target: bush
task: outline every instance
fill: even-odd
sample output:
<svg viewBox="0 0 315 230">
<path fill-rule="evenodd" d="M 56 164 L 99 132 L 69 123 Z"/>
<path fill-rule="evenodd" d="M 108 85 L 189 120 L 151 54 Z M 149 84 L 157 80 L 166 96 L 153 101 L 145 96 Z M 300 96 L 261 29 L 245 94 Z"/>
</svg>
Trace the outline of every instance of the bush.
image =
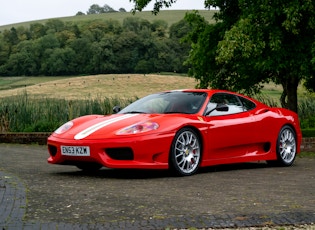
<svg viewBox="0 0 315 230">
<path fill-rule="evenodd" d="M 34 124 L 32 124 L 26 127 L 23 131 L 24 132 L 51 132 L 57 129 L 61 124 L 62 123 L 57 122 L 39 121 Z"/>
<path fill-rule="evenodd" d="M 313 129 L 302 129 L 302 136 L 305 137 L 315 137 L 315 128 Z"/>
<path fill-rule="evenodd" d="M 311 129 L 315 128 L 315 116 L 311 116 L 313 117 L 309 117 L 307 118 L 301 119 L 300 124 L 301 122 L 301 128 L 304 129 L 313 128 Z"/>
</svg>

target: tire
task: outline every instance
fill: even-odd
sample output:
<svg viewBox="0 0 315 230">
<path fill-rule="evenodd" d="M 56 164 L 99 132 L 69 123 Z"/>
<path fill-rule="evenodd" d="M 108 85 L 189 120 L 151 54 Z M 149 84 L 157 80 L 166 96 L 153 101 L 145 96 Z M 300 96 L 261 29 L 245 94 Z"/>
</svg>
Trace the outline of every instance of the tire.
<svg viewBox="0 0 315 230">
<path fill-rule="evenodd" d="M 293 163 L 295 159 L 297 151 L 296 142 L 297 144 L 296 135 L 294 131 L 291 127 L 286 125 L 280 130 L 277 141 L 276 148 L 277 160 L 273 161 L 268 161 L 269 164 L 276 166 L 291 166 Z"/>
<path fill-rule="evenodd" d="M 174 171 L 177 175 L 182 176 L 189 176 L 194 174 L 198 170 L 201 160 L 201 151 L 202 147 L 200 139 L 196 132 L 190 128 L 184 128 L 179 130 L 175 136 L 171 146 L 170 157 L 170 169 Z"/>
<path fill-rule="evenodd" d="M 80 169 L 84 171 L 87 171 L 91 172 L 99 170 L 101 167 L 102 169 L 102 165 L 94 162 L 85 162 L 75 165 Z"/>
</svg>

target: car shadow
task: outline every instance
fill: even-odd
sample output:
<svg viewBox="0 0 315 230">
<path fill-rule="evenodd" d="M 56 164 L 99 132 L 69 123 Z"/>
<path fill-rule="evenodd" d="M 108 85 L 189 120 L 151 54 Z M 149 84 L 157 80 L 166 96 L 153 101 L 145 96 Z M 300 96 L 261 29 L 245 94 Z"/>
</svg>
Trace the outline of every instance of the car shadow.
<svg viewBox="0 0 315 230">
<path fill-rule="evenodd" d="M 78 169 L 74 171 L 62 172 L 54 173 L 55 175 L 68 176 L 80 176 L 96 178 L 103 178 L 124 179 L 150 179 L 157 178 L 172 177 L 172 173 L 168 170 L 162 170 L 132 169 L 116 169 L 102 168 L 102 169 L 95 171 L 86 171 Z"/>
<path fill-rule="evenodd" d="M 101 178 L 124 179 L 148 179 L 161 178 L 182 177 L 177 175 L 173 172 L 169 170 L 159 170 L 137 169 L 111 169 L 103 167 L 99 170 L 95 171 L 84 171 L 79 169 L 75 170 L 69 171 L 58 172 L 52 173 L 58 176 L 81 176 L 95 178 Z M 243 170 L 260 169 L 270 167 L 266 163 L 258 162 L 252 163 L 243 163 L 235 164 L 219 165 L 200 168 L 196 174 L 202 174 L 218 172 L 223 172 L 239 170 Z M 70 165 L 66 167 L 71 167 Z"/>
<path fill-rule="evenodd" d="M 269 166 L 266 162 L 251 162 L 247 163 L 238 163 L 230 164 L 220 165 L 205 167 L 199 169 L 198 173 L 207 173 L 231 171 L 242 170 L 263 169 L 261 168 L 270 168 L 270 164 Z"/>
</svg>

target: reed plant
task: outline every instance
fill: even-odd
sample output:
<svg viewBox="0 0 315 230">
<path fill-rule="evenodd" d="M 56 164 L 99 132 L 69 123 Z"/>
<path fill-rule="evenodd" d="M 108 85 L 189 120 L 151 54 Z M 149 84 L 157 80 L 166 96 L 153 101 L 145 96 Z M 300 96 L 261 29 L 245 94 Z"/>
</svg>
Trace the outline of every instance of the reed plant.
<svg viewBox="0 0 315 230">
<path fill-rule="evenodd" d="M 315 102 L 314 98 L 304 98 L 299 101 L 299 113 L 300 121 L 303 137 L 315 137 Z"/>
<path fill-rule="evenodd" d="M 0 132 L 52 132 L 62 124 L 77 117 L 92 114 L 102 114 L 107 115 L 112 113 L 112 108 L 117 105 L 124 107 L 137 99 L 136 97 L 132 98 L 119 98 L 103 97 L 89 98 L 73 100 L 50 98 L 28 95 L 26 91 L 25 92 L 16 96 L 6 97 L 0 99 Z M 311 97 L 304 97 L 299 100 L 299 116 L 302 129 L 315 129 L 315 100 Z M 257 95 L 255 98 L 264 103 L 272 107 L 278 107 L 280 103 L 266 95 Z"/>
<path fill-rule="evenodd" d="M 90 98 L 73 100 L 46 98 L 42 98 L 31 96 L 25 92 L 17 96 L 8 97 L 0 99 L 0 132 L 52 132 L 62 124 L 77 117 L 92 114 L 102 114 L 107 115 L 112 113 L 112 108 L 116 105 L 123 107 L 129 104 L 137 98 L 124 99 L 118 98 L 96 98 L 94 99 Z"/>
</svg>

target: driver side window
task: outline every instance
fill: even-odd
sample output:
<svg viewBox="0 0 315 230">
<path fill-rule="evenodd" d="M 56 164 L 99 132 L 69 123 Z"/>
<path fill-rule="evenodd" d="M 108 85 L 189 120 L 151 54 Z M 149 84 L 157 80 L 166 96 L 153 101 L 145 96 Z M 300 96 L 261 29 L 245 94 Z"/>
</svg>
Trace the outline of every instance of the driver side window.
<svg viewBox="0 0 315 230">
<path fill-rule="evenodd" d="M 242 104 L 238 97 L 234 95 L 226 93 L 217 93 L 212 96 L 207 106 L 206 113 L 207 115 L 207 112 L 209 116 L 214 116 L 227 115 L 239 113 L 245 111 L 243 108 Z M 227 106 L 229 110 L 225 111 L 219 111 L 215 109 L 219 106 L 223 106 L 221 105 Z"/>
</svg>

